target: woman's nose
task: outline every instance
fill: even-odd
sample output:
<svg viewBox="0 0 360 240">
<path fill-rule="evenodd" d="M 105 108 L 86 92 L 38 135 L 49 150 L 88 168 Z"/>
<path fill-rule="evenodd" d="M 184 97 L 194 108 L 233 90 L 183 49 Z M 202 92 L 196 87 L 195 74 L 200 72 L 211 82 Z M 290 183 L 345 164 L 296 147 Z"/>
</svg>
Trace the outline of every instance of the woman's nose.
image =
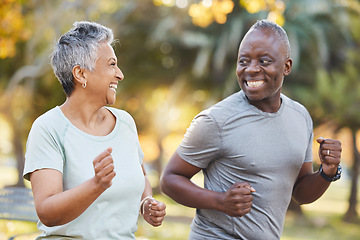
<svg viewBox="0 0 360 240">
<path fill-rule="evenodd" d="M 124 75 L 120 68 L 119 68 L 117 65 L 115 69 L 114 67 L 114 70 L 116 78 L 118 78 L 118 81 L 122 81 L 124 79 Z"/>
</svg>

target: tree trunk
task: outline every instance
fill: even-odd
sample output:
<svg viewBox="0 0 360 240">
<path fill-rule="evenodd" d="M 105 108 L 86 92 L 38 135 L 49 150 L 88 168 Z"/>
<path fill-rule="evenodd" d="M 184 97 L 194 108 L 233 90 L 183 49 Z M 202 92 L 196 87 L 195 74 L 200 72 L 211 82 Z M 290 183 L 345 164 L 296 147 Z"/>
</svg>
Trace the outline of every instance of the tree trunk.
<svg viewBox="0 0 360 240">
<path fill-rule="evenodd" d="M 18 177 L 18 181 L 16 185 L 18 187 L 25 187 L 22 175 L 23 174 L 24 166 L 24 152 L 23 147 L 21 141 L 22 140 L 17 137 L 15 137 L 16 139 L 14 140 L 15 152 L 17 163 Z"/>
<path fill-rule="evenodd" d="M 0 106 L 0 111 L 3 112 L 4 116 L 6 116 L 6 119 L 10 125 L 13 135 L 12 144 L 16 161 L 17 171 L 17 178 L 18 178 L 17 182 L 13 185 L 11 186 L 20 187 L 25 187 L 25 186 L 22 175 L 23 174 L 24 164 L 25 159 L 24 156 L 23 137 L 24 131 L 23 126 L 24 124 L 22 120 L 16 120 L 13 116 L 13 111 L 12 113 L 13 108 L 9 107 L 10 108 L 5 108 L 4 106 L 11 106 L 10 102 L 9 104 L 9 99 L 13 99 L 13 95 L 10 94 L 8 95 L 12 97 L 4 98 L 7 100 L 4 102 L 2 102 L 2 106 Z"/>
<path fill-rule="evenodd" d="M 23 174 L 24 164 L 25 159 L 24 156 L 24 151 L 22 141 L 22 134 L 21 130 L 17 127 L 18 125 L 16 124 L 12 124 L 14 136 L 13 134 L 13 146 L 14 148 L 17 165 L 18 175 L 18 180 L 16 184 L 13 186 L 20 187 L 25 187 L 22 175 Z M 15 119 L 14 122 L 16 122 Z"/>
<path fill-rule="evenodd" d="M 356 133 L 357 132 L 354 128 L 354 130 L 352 130 L 353 144 L 353 148 L 354 158 L 352 170 L 352 175 L 351 190 L 349 200 L 349 207 L 343 218 L 345 222 L 356 222 L 358 219 L 358 214 L 356 209 L 357 205 L 357 198 L 358 180 L 359 172 L 360 160 L 360 156 L 359 152 L 357 148 Z"/>
<path fill-rule="evenodd" d="M 157 178 L 159 179 L 161 175 L 163 168 L 162 160 L 164 156 L 164 150 L 162 146 L 162 140 L 160 137 L 157 142 L 157 144 L 159 148 L 159 154 L 158 158 L 154 161 L 154 165 L 159 177 Z M 152 186 L 153 193 L 154 195 L 159 194 L 161 193 L 160 184 L 157 184 L 157 186 Z"/>
</svg>

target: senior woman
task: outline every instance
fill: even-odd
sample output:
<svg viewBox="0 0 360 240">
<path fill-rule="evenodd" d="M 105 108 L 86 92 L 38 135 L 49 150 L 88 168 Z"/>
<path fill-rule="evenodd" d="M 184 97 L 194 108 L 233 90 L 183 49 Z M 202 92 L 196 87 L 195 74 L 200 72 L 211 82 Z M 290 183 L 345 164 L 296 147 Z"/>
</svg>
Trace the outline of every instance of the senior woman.
<svg viewBox="0 0 360 240">
<path fill-rule="evenodd" d="M 132 117 L 125 111 L 109 107 L 116 99 L 117 84 L 124 79 L 124 75 L 117 65 L 117 58 L 111 45 L 113 41 L 112 30 L 97 23 L 87 22 L 76 22 L 71 30 L 60 37 L 51 56 L 51 61 L 55 74 L 61 83 L 67 97 L 63 104 L 50 110 L 35 120 L 28 137 L 25 159 L 24 178 L 31 181 L 36 210 L 39 217 L 38 228 L 44 232 L 36 239 L 135 239 L 134 234 L 137 229 L 137 219 L 140 211 L 146 221 L 153 226 L 160 226 L 165 216 L 165 205 L 152 197 L 152 190 L 142 162 L 143 153 L 139 143 L 136 126 Z"/>
</svg>

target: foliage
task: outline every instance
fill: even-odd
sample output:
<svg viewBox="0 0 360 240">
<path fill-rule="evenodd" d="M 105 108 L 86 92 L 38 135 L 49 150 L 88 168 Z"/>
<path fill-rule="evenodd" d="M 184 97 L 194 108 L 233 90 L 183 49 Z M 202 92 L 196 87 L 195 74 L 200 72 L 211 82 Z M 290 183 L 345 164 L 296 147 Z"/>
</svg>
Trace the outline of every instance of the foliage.
<svg viewBox="0 0 360 240">
<path fill-rule="evenodd" d="M 24 1 L 18 0 L 2 0 L 0 6 L 0 59 L 2 59 L 10 57 L 14 57 L 16 53 L 16 43 L 19 41 L 24 41 L 28 39 L 31 35 L 30 31 L 26 27 L 26 22 L 25 17 L 23 14 L 23 9 L 22 2 Z"/>
<path fill-rule="evenodd" d="M 304 102 L 307 106 L 316 124 L 327 121 L 332 123 L 337 129 L 346 128 L 350 128 L 353 141 L 352 145 L 353 157 L 353 161 L 351 173 L 352 177 L 351 193 L 349 199 L 349 208 L 345 216 L 346 221 L 356 221 L 358 216 L 356 208 L 357 202 L 358 177 L 360 165 L 360 158 L 357 141 L 357 133 L 360 128 L 360 113 L 358 109 L 360 102 L 358 78 L 360 73 L 358 67 L 360 63 L 359 52 L 358 33 L 359 31 L 357 27 L 359 22 L 358 12 L 354 14 L 349 14 L 351 24 L 347 30 L 349 35 L 353 37 L 352 44 L 347 46 L 347 50 L 338 51 L 338 47 L 335 52 L 328 51 L 326 59 L 331 59 L 331 53 L 334 56 L 342 55 L 343 62 L 335 58 L 334 64 L 330 61 L 325 64 L 320 65 L 316 70 L 316 81 L 311 84 L 312 88 L 302 86 L 294 91 L 298 96 L 302 96 Z M 344 33 L 344 29 L 337 33 Z"/>
<path fill-rule="evenodd" d="M 125 80 L 119 84 L 119 95 L 115 106 L 129 111 L 135 118 L 147 161 L 158 162 L 157 174 L 161 173 L 161 164 L 166 161 L 175 149 L 191 120 L 198 112 L 239 89 L 236 81 L 235 70 L 238 46 L 247 29 L 258 19 L 270 18 L 282 25 L 290 37 L 293 64 L 293 72 L 285 79 L 284 92 L 289 96 L 301 101 L 309 109 L 316 126 L 323 121 L 331 119 L 341 126 L 358 125 L 358 101 L 359 91 L 357 81 L 359 61 L 358 47 L 360 39 L 359 2 L 354 0 L 337 1 L 333 0 L 302 1 L 290 0 L 212 0 L 193 1 L 179 0 L 130 1 L 120 0 L 86 0 L 46 1 L 3 0 L 0 6 L 0 56 L 0 112 L 2 121 L 6 120 L 11 129 L 10 142 L 13 146 L 10 158 L 18 155 L 18 167 L 23 163 L 23 151 L 29 129 L 35 118 L 49 109 L 64 102 L 65 96 L 51 69 L 48 58 L 55 40 L 63 33 L 72 27 L 72 22 L 82 20 L 97 21 L 113 29 L 116 37 L 120 43 L 116 45 L 115 50 L 118 57 L 119 66 L 125 74 Z M 0 162 L 7 157 L 5 153 L 0 155 Z M 2 46 L 2 41 L 8 41 L 6 49 Z"/>
<path fill-rule="evenodd" d="M 283 25 L 285 21 L 283 14 L 285 9 L 285 5 L 284 1 L 280 0 L 242 0 L 238 1 L 228 0 L 202 0 L 197 3 L 194 1 L 190 1 L 190 3 L 186 0 L 153 0 L 154 5 L 159 6 L 163 5 L 168 7 L 172 7 L 176 6 L 180 8 L 188 8 L 188 14 L 192 19 L 192 23 L 197 26 L 204 28 L 208 27 L 211 23 L 225 24 L 227 21 L 227 15 L 231 13 L 234 9 L 236 2 L 242 7 L 246 9 L 249 13 L 253 14 L 262 11 L 269 11 L 267 18 L 278 23 L 278 24 Z"/>
<path fill-rule="evenodd" d="M 330 120 L 335 123 L 339 128 L 346 127 L 353 129 L 358 129 L 360 126 L 360 113 L 358 110 L 358 106 L 360 102 L 360 95 L 359 97 L 360 88 L 358 81 L 359 72 L 357 67 L 360 59 L 357 52 L 352 51 L 348 53 L 348 62 L 341 71 L 341 70 L 329 72 L 324 69 L 319 69 L 317 73 L 317 80 L 313 89 L 303 90 L 301 93 L 306 103 L 314 116 L 318 119 L 326 120 L 324 119 Z M 317 96 L 315 98 L 310 96 Z"/>
</svg>

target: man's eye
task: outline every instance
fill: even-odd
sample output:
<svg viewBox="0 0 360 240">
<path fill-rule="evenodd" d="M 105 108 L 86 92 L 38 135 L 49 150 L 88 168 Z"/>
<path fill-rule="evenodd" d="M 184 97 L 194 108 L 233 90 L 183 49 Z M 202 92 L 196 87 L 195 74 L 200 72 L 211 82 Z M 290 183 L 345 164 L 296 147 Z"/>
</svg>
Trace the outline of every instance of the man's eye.
<svg viewBox="0 0 360 240">
<path fill-rule="evenodd" d="M 246 64 L 249 62 L 245 59 L 239 59 L 239 63 L 242 64 Z"/>
<path fill-rule="evenodd" d="M 265 64 L 269 64 L 270 62 L 270 60 L 264 59 L 260 61 L 262 62 L 261 63 Z"/>
</svg>

